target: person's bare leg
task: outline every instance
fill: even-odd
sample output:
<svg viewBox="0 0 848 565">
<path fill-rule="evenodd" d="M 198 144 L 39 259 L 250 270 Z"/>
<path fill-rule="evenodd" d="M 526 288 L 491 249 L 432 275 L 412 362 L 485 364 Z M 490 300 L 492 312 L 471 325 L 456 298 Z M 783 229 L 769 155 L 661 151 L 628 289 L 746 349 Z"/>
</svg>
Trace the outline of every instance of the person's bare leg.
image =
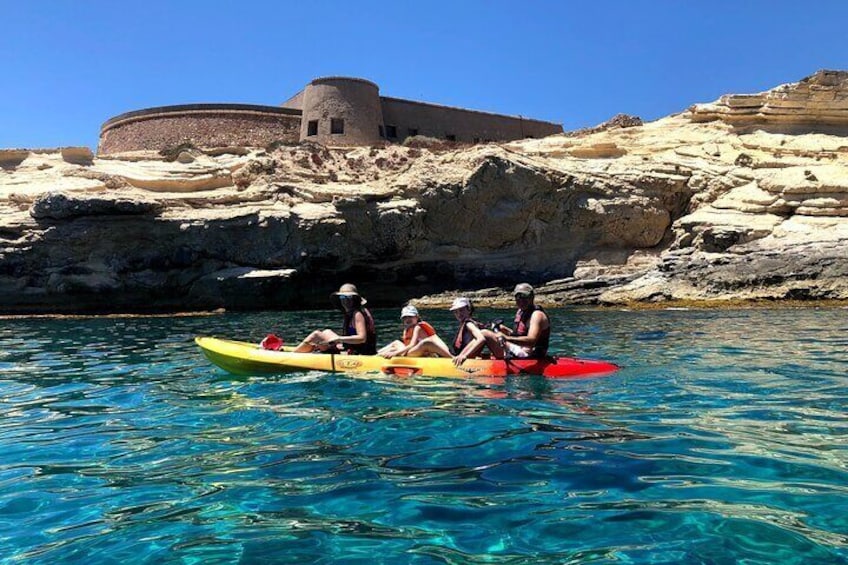
<svg viewBox="0 0 848 565">
<path fill-rule="evenodd" d="M 323 330 L 318 330 L 314 331 L 297 346 L 294 350 L 294 352 L 301 353 L 307 353 L 312 352 L 316 349 L 323 351 L 327 350 L 328 348 L 327 342 L 339 337 L 336 333 L 328 329 Z"/>
<path fill-rule="evenodd" d="M 389 358 L 394 356 L 400 351 L 404 348 L 404 344 L 399 340 L 395 340 L 378 351 L 376 354 L 385 358 Z"/>
<path fill-rule="evenodd" d="M 421 357 L 435 354 L 440 357 L 452 357 L 449 349 L 442 339 L 435 335 L 422 340 L 406 353 L 405 357 Z"/>
<path fill-rule="evenodd" d="M 501 342 L 501 338 L 494 331 L 487 329 L 482 329 L 481 332 L 486 339 L 486 345 L 489 349 L 494 357 L 498 359 L 503 359 L 505 356 L 505 349 Z"/>
</svg>

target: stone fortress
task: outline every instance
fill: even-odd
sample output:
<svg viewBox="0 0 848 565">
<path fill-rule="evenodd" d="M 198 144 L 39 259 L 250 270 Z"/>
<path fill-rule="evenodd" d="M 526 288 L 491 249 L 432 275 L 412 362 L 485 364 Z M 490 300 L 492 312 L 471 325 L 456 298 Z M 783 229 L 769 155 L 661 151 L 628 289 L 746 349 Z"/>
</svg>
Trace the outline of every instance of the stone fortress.
<svg viewBox="0 0 848 565">
<path fill-rule="evenodd" d="M 312 141 L 331 146 L 368 145 L 385 141 L 398 143 L 411 136 L 425 136 L 453 142 L 473 143 L 543 137 L 563 131 L 561 124 L 531 119 L 382 96 L 376 83 L 359 78 L 341 77 L 323 77 L 314 80 L 278 107 L 241 104 L 198 104 L 157 107 L 124 113 L 107 120 L 101 128 L 98 153 L 102 155 L 141 150 L 160 150 L 188 143 L 198 147 L 267 146 L 273 143 L 292 143 Z"/>
</svg>

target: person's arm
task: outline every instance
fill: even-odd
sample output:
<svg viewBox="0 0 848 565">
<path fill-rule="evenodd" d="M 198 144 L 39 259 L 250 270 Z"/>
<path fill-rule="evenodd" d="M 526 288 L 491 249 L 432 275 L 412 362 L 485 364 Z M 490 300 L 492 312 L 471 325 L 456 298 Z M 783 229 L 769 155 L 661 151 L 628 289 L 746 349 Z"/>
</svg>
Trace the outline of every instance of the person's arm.
<svg viewBox="0 0 848 565">
<path fill-rule="evenodd" d="M 333 340 L 332 344 L 342 343 L 345 344 L 364 344 L 367 340 L 367 326 L 364 314 L 358 311 L 354 313 L 354 324 L 356 331 L 356 335 L 344 336 L 340 336 Z"/>
<path fill-rule="evenodd" d="M 482 348 L 486 341 L 485 337 L 476 324 L 467 321 L 466 325 L 469 329 L 474 339 L 467 344 L 465 348 L 454 358 L 454 364 L 457 366 L 461 365 L 468 357 L 474 354 Z"/>
<path fill-rule="evenodd" d="M 504 340 L 523 347 L 534 347 L 546 322 L 546 316 L 543 312 L 536 310 L 531 316 L 527 336 L 519 336 L 505 335 Z"/>
<path fill-rule="evenodd" d="M 426 337 L 424 330 L 422 329 L 420 325 L 416 325 L 413 331 L 408 345 L 405 346 L 396 352 L 393 356 L 403 356 L 423 339 Z"/>
</svg>

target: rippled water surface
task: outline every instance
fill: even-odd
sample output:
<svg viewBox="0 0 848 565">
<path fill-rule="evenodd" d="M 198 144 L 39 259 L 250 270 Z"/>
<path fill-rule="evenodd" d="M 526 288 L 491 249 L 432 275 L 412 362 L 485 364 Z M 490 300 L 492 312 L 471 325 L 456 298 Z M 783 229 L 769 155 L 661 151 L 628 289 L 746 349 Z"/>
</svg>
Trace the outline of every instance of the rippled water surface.
<svg viewBox="0 0 848 565">
<path fill-rule="evenodd" d="M 625 368 L 611 377 L 555 382 L 520 376 L 500 383 L 378 376 L 358 377 L 305 373 L 293 376 L 234 377 L 208 364 L 191 340 L 197 334 L 258 340 L 270 330 L 293 340 L 333 319 L 331 313 L 272 313 L 175 319 L 0 320 L 0 560 L 13 563 L 848 563 L 848 309 L 727 311 L 554 311 L 554 350 L 619 362 Z M 398 332 L 396 311 L 377 311 L 383 344 Z M 449 319 L 433 312 L 429 318 L 447 334 Z"/>
</svg>

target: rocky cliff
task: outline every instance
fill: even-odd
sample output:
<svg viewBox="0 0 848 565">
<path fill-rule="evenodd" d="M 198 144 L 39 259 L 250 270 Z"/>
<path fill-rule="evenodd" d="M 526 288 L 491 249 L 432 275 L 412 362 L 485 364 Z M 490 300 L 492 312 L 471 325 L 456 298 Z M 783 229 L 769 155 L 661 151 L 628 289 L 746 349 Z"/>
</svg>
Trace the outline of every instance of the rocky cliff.
<svg viewBox="0 0 848 565">
<path fill-rule="evenodd" d="M 848 299 L 848 133 L 846 115 L 848 73 L 826 71 L 758 95 L 730 96 L 657 121 L 615 120 L 605 127 L 538 140 L 446 148 L 403 147 L 330 148 L 309 144 L 255 148 L 181 148 L 165 155 L 136 153 L 97 158 L 84 148 L 53 150 L 0 150 L 0 310 L 7 312 L 151 311 L 216 308 L 297 308 L 326 305 L 327 293 L 346 280 L 357 282 L 373 303 L 396 306 L 409 298 L 448 290 L 506 286 L 523 279 L 537 284 L 547 303 L 625 303 L 633 301 L 757 299 Z"/>
</svg>

